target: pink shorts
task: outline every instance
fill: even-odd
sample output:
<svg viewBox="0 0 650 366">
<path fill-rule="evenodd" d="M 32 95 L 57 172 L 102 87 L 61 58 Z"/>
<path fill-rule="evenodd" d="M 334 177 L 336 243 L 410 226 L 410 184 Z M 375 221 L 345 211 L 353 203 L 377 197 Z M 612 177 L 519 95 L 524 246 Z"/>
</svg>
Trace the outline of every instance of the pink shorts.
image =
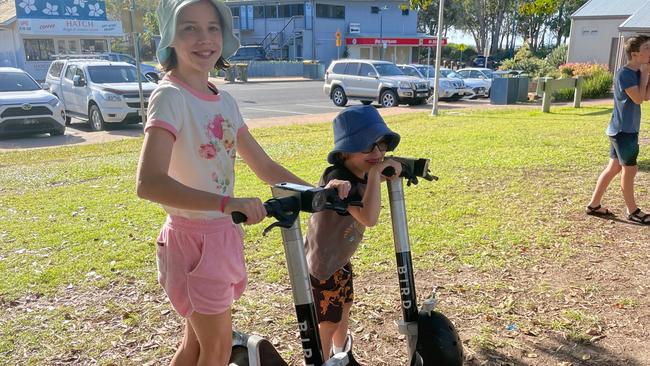
<svg viewBox="0 0 650 366">
<path fill-rule="evenodd" d="M 194 311 L 204 314 L 219 314 L 228 309 L 234 301 L 240 297 L 245 290 L 247 278 L 243 252 L 243 233 L 240 227 L 234 224 L 230 218 L 198 220 L 169 215 L 157 239 L 157 253 L 158 279 L 175 310 L 183 317 L 189 317 Z"/>
</svg>

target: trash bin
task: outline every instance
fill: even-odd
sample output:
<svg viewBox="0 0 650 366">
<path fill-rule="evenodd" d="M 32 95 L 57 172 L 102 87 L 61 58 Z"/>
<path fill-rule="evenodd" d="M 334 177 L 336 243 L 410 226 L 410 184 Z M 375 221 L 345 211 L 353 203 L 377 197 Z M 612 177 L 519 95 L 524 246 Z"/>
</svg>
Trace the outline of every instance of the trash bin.
<svg viewBox="0 0 650 366">
<path fill-rule="evenodd" d="M 243 82 L 247 82 L 248 80 L 248 64 L 242 63 L 237 63 L 239 64 L 235 64 L 236 70 L 237 68 L 237 73 L 238 77 L 237 78 Z"/>
<path fill-rule="evenodd" d="M 514 104 L 517 102 L 518 92 L 518 79 L 510 77 L 498 77 L 493 79 L 490 92 L 490 103 L 497 105 Z"/>
<path fill-rule="evenodd" d="M 529 82 L 530 80 L 528 76 L 524 74 L 520 74 L 516 79 L 518 84 L 517 89 L 517 96 L 516 101 L 519 102 L 527 102 L 528 100 L 528 94 Z"/>
<path fill-rule="evenodd" d="M 236 76 L 235 68 L 233 67 L 229 67 L 224 70 L 225 72 L 225 80 L 229 82 L 234 82 L 235 80 L 235 74 Z"/>
</svg>

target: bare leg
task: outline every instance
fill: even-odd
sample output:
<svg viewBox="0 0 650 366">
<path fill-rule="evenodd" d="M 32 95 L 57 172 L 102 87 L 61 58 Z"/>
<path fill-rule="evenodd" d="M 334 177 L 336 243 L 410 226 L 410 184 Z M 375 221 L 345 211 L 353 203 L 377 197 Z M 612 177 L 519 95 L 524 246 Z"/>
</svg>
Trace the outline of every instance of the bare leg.
<svg viewBox="0 0 650 366">
<path fill-rule="evenodd" d="M 615 176 L 621 171 L 622 167 L 617 159 L 610 159 L 608 166 L 605 168 L 599 177 L 589 205 L 591 207 L 596 207 L 601 205 L 601 200 L 609 185 Z M 597 211 L 604 213 L 606 210 L 604 207 Z"/>
<path fill-rule="evenodd" d="M 186 323 L 184 335 L 182 342 L 171 361 L 170 366 L 192 366 L 196 365 L 199 358 L 200 348 L 197 337 L 189 321 L 186 318 Z"/>
<path fill-rule="evenodd" d="M 349 303 L 344 303 L 343 308 L 341 321 L 338 324 L 338 326 L 332 337 L 333 345 L 340 348 L 345 345 L 345 341 L 347 337 L 347 332 L 349 328 L 349 322 L 350 312 L 353 302 L 347 302 Z"/>
<path fill-rule="evenodd" d="M 628 213 L 632 213 L 637 209 L 637 205 L 635 201 L 634 194 L 634 180 L 636 175 L 638 171 L 638 166 L 622 166 L 621 187 L 625 201 L 627 207 Z"/>
<path fill-rule="evenodd" d="M 327 361 L 330 357 L 330 353 L 332 346 L 332 338 L 334 334 L 337 330 L 340 323 L 333 323 L 328 321 L 324 321 L 319 323 L 319 330 L 324 361 Z"/>
<path fill-rule="evenodd" d="M 197 366 L 226 366 L 230 358 L 232 343 L 232 332 L 231 313 L 229 307 L 225 312 L 215 315 L 202 314 L 195 312 L 188 318 L 194 330 L 200 345 L 200 351 Z"/>
</svg>

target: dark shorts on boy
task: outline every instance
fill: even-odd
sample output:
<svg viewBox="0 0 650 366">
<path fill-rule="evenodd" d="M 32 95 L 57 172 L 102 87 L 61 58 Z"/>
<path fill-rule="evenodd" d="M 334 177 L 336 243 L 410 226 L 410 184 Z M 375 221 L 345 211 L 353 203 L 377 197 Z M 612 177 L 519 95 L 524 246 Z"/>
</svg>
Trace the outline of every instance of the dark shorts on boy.
<svg viewBox="0 0 650 366">
<path fill-rule="evenodd" d="M 627 133 L 621 132 L 613 136 L 609 136 L 610 142 L 610 157 L 619 161 L 622 166 L 637 166 L 637 159 L 639 151 L 638 133 Z"/>
<path fill-rule="evenodd" d="M 341 321 L 343 310 L 343 304 L 353 302 L 353 276 L 351 263 L 348 263 L 342 268 L 336 271 L 331 277 L 324 281 L 321 281 L 310 275 L 311 284 L 319 322 L 328 321 L 328 322 L 337 323 Z"/>
</svg>

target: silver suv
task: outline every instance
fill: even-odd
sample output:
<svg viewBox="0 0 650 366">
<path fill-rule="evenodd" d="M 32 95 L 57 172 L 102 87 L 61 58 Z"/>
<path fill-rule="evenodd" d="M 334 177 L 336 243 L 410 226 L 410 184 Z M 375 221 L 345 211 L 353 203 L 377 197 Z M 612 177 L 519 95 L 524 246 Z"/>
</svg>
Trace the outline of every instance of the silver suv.
<svg viewBox="0 0 650 366">
<path fill-rule="evenodd" d="M 363 104 L 368 105 L 377 100 L 384 107 L 391 107 L 406 103 L 410 105 L 416 105 L 425 103 L 431 93 L 428 80 L 405 75 L 395 64 L 384 61 L 345 59 L 333 61 L 326 71 L 323 92 L 338 106 L 345 106 L 350 98 L 360 100 Z"/>
<path fill-rule="evenodd" d="M 71 117 L 87 120 L 93 130 L 98 131 L 105 129 L 106 124 L 135 124 L 141 122 L 139 91 L 136 67 L 126 62 L 113 62 L 102 60 L 90 60 L 71 59 L 53 61 L 46 76 L 46 82 L 51 93 L 57 96 L 64 105 L 66 113 L 66 124 L 70 123 Z M 142 85 L 145 103 L 143 108 L 147 108 L 149 97 L 157 85 L 146 80 L 142 75 Z"/>
</svg>

